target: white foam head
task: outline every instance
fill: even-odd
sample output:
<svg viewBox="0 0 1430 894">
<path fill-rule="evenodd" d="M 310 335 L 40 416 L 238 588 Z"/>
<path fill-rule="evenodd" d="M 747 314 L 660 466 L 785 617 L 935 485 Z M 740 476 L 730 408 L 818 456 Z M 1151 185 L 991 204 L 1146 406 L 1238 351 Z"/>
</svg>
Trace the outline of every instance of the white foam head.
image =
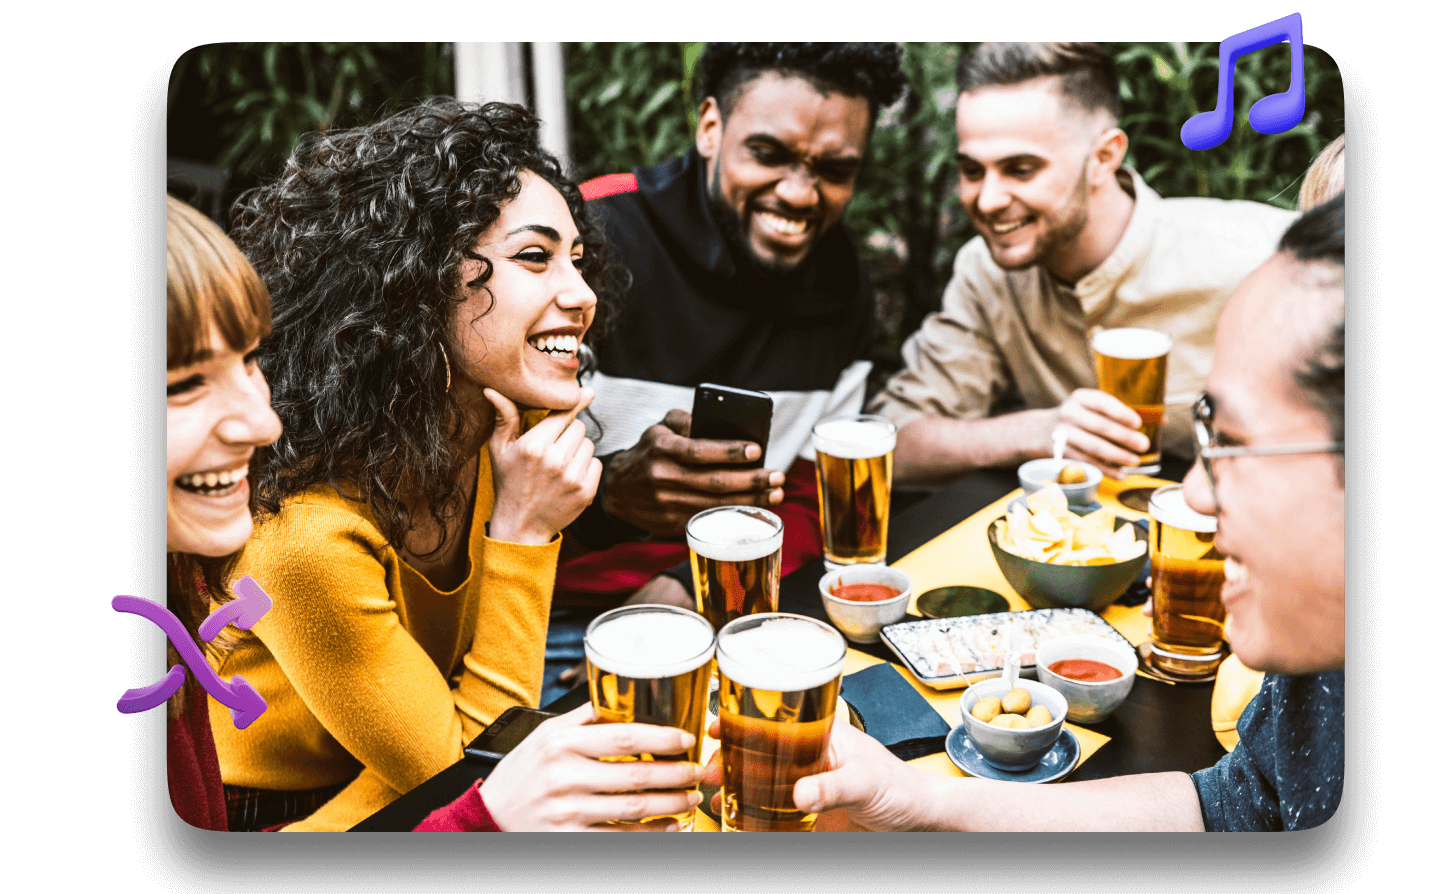
<svg viewBox="0 0 1430 894">
<path fill-rule="evenodd" d="M 1100 331 L 1093 336 L 1092 343 L 1093 350 L 1105 356 L 1124 359 L 1148 359 L 1162 356 L 1168 353 L 1172 346 L 1172 339 L 1169 334 L 1155 330 L 1135 328 L 1121 328 Z"/>
<path fill-rule="evenodd" d="M 816 450 L 826 455 L 847 459 L 859 459 L 880 457 L 893 452 L 896 440 L 896 430 L 893 423 L 880 417 L 839 417 L 821 421 L 814 426 L 811 439 Z"/>
<path fill-rule="evenodd" d="M 690 548 L 708 559 L 723 561 L 749 561 L 770 555 L 782 546 L 783 524 L 777 515 L 756 507 L 723 506 L 704 511 L 691 518 L 687 526 L 687 541 Z"/>
<path fill-rule="evenodd" d="M 1182 486 L 1168 486 L 1155 491 L 1149 501 L 1149 514 L 1159 522 L 1183 530 L 1206 533 L 1214 533 L 1217 529 L 1217 521 L 1215 517 L 1202 514 L 1193 509 L 1186 503 Z"/>
<path fill-rule="evenodd" d="M 723 634 L 717 643 L 717 663 L 721 674 L 746 687 L 770 691 L 796 692 L 819 686 L 838 676 L 843 670 L 845 648 L 842 635 L 811 619 L 777 616 L 758 625 Z"/>
<path fill-rule="evenodd" d="M 627 611 L 593 625 L 585 637 L 586 654 L 592 663 L 606 672 L 637 679 L 657 679 L 685 673 L 707 663 L 714 652 L 714 632 L 709 623 L 693 613 L 680 610 L 660 611 L 647 609 Z"/>
</svg>

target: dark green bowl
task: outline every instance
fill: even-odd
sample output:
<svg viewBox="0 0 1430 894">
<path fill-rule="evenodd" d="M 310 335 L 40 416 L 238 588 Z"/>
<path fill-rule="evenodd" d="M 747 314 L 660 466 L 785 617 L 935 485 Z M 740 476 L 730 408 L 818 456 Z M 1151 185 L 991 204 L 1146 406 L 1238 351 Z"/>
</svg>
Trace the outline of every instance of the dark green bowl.
<svg viewBox="0 0 1430 894">
<path fill-rule="evenodd" d="M 998 566 L 1011 586 L 1034 608 L 1073 607 L 1099 611 L 1116 601 L 1142 573 L 1147 560 L 1147 553 L 1118 564 L 1089 566 L 1067 566 L 1038 562 L 1007 552 L 996 541 L 994 524 L 990 522 L 987 531 L 988 541 Z M 1114 528 L 1133 523 L 1137 539 L 1146 543 L 1149 538 L 1146 530 L 1127 519 L 1118 517 Z"/>
</svg>

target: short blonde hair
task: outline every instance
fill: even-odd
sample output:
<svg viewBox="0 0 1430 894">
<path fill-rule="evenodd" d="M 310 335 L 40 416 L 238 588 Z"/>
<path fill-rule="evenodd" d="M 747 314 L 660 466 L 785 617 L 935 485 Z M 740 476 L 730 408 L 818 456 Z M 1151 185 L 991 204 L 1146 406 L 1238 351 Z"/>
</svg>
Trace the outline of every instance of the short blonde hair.
<svg viewBox="0 0 1430 894">
<path fill-rule="evenodd" d="M 1304 178 L 1298 197 L 1298 210 L 1303 212 L 1323 203 L 1344 190 L 1344 149 L 1345 137 L 1343 133 L 1325 147 L 1313 161 Z"/>
<path fill-rule="evenodd" d="M 215 328 L 230 348 L 241 353 L 271 330 L 271 307 L 268 289 L 245 257 L 217 225 L 188 205 L 168 195 L 167 206 L 167 368 L 175 368 L 193 363 L 208 347 L 209 332 Z"/>
</svg>

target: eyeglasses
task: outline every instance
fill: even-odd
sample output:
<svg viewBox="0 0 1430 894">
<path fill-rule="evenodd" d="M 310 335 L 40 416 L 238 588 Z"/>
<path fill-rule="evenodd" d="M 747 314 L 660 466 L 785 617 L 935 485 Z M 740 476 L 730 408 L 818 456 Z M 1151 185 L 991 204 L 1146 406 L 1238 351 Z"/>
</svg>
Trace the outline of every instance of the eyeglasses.
<svg viewBox="0 0 1430 894">
<path fill-rule="evenodd" d="M 1220 508 L 1212 460 L 1219 458 L 1260 455 L 1286 455 L 1324 453 L 1344 454 L 1344 441 L 1331 441 L 1316 443 L 1232 447 L 1218 446 L 1219 437 L 1214 424 L 1214 404 L 1210 396 L 1204 392 L 1197 398 L 1192 407 L 1194 429 L 1198 444 L 1198 457 L 1209 483 L 1214 503 Z"/>
</svg>

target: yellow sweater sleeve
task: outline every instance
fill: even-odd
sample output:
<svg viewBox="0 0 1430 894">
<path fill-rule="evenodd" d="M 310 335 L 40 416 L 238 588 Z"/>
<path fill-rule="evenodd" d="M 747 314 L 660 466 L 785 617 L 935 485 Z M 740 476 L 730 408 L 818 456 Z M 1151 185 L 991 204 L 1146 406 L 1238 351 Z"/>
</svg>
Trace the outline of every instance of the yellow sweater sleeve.
<svg viewBox="0 0 1430 894">
<path fill-rule="evenodd" d="M 273 598 L 273 609 L 253 628 L 300 699 L 326 731 L 366 768 L 361 776 L 308 821 L 292 824 L 290 830 L 347 828 L 461 758 L 461 748 L 508 706 L 537 704 L 541 687 L 542 655 L 560 541 L 534 546 L 502 543 L 484 538 L 467 598 L 479 600 L 474 635 L 453 687 L 406 628 L 390 589 L 398 572 L 395 558 L 371 522 L 342 507 L 321 502 L 290 502 L 245 549 L 236 574 L 251 574 Z M 462 623 L 454 609 L 453 625 Z"/>
</svg>

